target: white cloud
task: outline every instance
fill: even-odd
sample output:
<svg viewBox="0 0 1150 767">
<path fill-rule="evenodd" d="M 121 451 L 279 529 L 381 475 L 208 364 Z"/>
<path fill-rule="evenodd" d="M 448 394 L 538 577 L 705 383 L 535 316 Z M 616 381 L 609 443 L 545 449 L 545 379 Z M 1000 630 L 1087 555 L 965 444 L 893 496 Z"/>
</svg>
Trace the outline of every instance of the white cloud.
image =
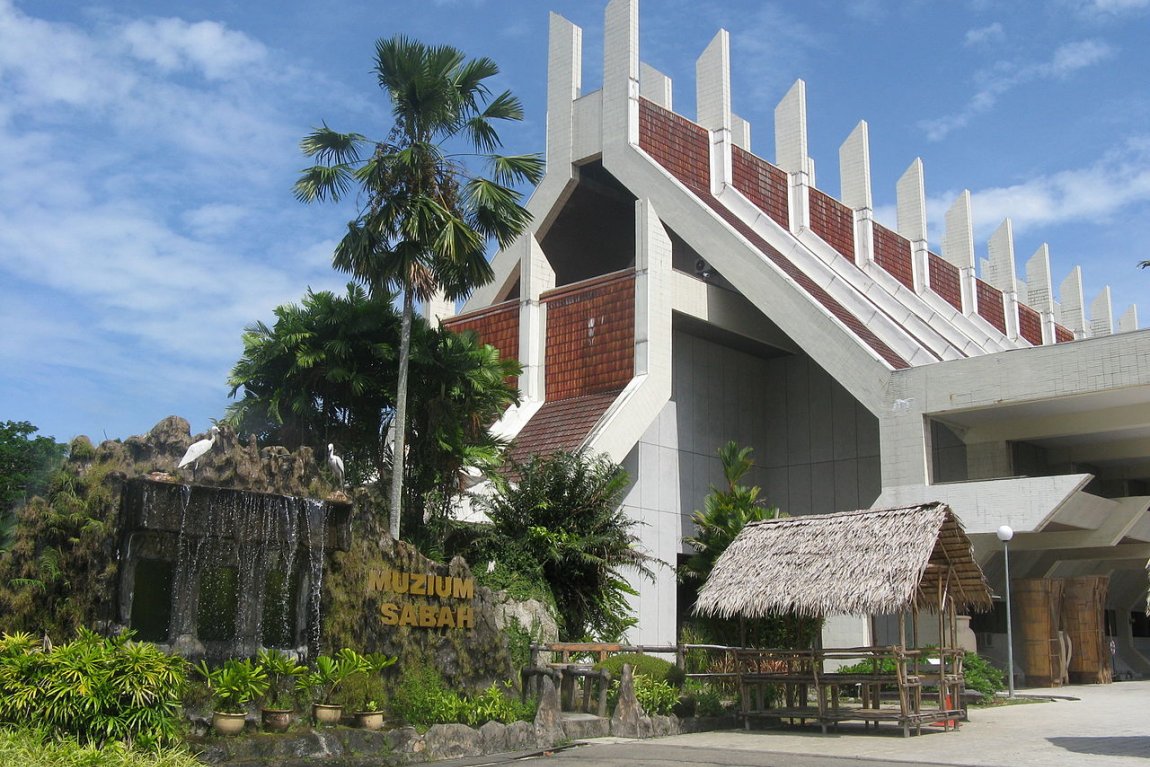
<svg viewBox="0 0 1150 767">
<path fill-rule="evenodd" d="M 1129 140 L 1124 145 L 1109 152 L 1090 165 L 1039 176 L 1012 185 L 972 190 L 972 207 L 977 238 L 984 239 L 1006 217 L 1011 217 L 1016 234 L 1066 223 L 1081 222 L 1102 225 L 1117 218 L 1135 207 L 1150 204 L 1150 135 Z M 940 223 L 958 193 L 952 190 L 928 199 L 929 219 Z"/>
<path fill-rule="evenodd" d="M 964 46 L 971 47 L 987 46 L 1002 42 L 1005 38 L 1005 30 L 1003 26 L 1000 22 L 995 22 L 987 26 L 968 30 L 964 36 Z"/>
<path fill-rule="evenodd" d="M 123 28 L 121 35 L 132 55 L 141 60 L 152 63 L 166 71 L 189 69 L 197 70 L 211 81 L 246 75 L 246 68 L 265 59 L 267 55 L 266 47 L 242 33 L 230 30 L 218 22 L 206 21 L 191 23 L 175 17 L 131 22 Z"/>
<path fill-rule="evenodd" d="M 992 109 L 1003 95 L 1017 87 L 1039 80 L 1064 78 L 1075 72 L 1103 61 L 1115 54 L 1114 49 L 1102 40 L 1083 40 L 1065 44 L 1056 49 L 1049 61 L 1022 65 L 1003 61 L 996 64 L 988 71 L 981 73 L 977 78 L 982 84 L 980 89 L 958 112 L 938 118 L 920 121 L 919 126 L 926 134 L 929 140 L 940 141 L 952 132 L 966 126 L 975 117 Z"/>
<path fill-rule="evenodd" d="M 746 16 L 731 31 L 732 58 L 737 58 L 736 76 L 750 87 L 736 87 L 738 92 L 754 101 L 762 99 L 778 99 L 792 83 L 812 53 L 825 47 L 827 43 L 824 35 L 792 15 L 779 4 L 767 3 L 758 8 L 754 13 Z"/>
</svg>

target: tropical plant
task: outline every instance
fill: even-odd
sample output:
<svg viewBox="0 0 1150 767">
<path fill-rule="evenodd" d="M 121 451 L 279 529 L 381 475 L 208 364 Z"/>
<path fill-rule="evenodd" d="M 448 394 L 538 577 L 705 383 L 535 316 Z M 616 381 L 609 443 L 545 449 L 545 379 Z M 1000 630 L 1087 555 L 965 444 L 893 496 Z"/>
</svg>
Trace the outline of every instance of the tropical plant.
<svg viewBox="0 0 1150 767">
<path fill-rule="evenodd" d="M 26 421 L 1 421 L 0 426 L 0 551 L 5 549 L 16 521 L 15 509 L 29 497 L 45 493 L 52 475 L 62 464 L 67 452 L 67 446 L 44 436 L 33 437 L 38 428 Z"/>
<path fill-rule="evenodd" d="M 27 767 L 203 767 L 201 763 L 182 746 L 138 748 L 130 747 L 118 742 L 99 744 L 81 744 L 74 739 L 59 737 L 44 729 L 17 728 L 10 730 L 0 728 L 0 765 L 23 765 Z"/>
<path fill-rule="evenodd" d="M 759 487 L 740 484 L 741 480 L 753 466 L 752 448 L 739 446 L 731 440 L 717 450 L 727 487 L 720 489 L 712 486 L 704 501 L 704 510 L 695 511 L 691 518 L 696 528 L 696 534 L 683 539 L 694 547 L 694 552 L 680 570 L 684 578 L 701 582 L 706 580 L 718 559 L 742 529 L 751 522 L 787 516 L 776 507 L 770 507 L 758 498 L 761 491 Z"/>
<path fill-rule="evenodd" d="M 588 638 L 617 639 L 634 622 L 626 597 L 636 593 L 622 573 L 626 569 L 644 577 L 653 578 L 652 566 L 662 563 L 637 547 L 638 538 L 632 531 L 635 524 L 622 510 L 621 501 L 629 479 L 622 467 L 603 456 L 594 457 L 584 452 L 560 452 L 547 456 L 535 456 L 525 464 L 513 464 L 507 475 L 495 477 L 493 493 L 482 502 L 492 524 L 472 546 L 472 561 L 500 560 L 514 563 L 546 583 L 553 595 L 564 639 L 579 640 Z M 517 477 L 515 485 L 508 476 Z"/>
<path fill-rule="evenodd" d="M 242 659 L 228 659 L 220 666 L 211 669 L 203 660 L 198 667 L 198 671 L 207 682 L 212 693 L 213 707 L 216 712 L 237 714 L 244 713 L 249 706 L 267 693 L 269 684 L 268 674 L 265 669 L 248 658 Z"/>
<path fill-rule="evenodd" d="M 508 90 L 493 96 L 488 83 L 500 70 L 488 57 L 468 60 L 462 52 L 450 46 L 429 46 L 401 35 L 377 42 L 374 68 L 380 85 L 391 101 L 394 125 L 386 139 L 372 141 L 358 133 L 338 133 L 324 125 L 301 140 L 302 150 L 317 163 L 304 171 L 294 187 L 301 202 L 337 201 L 355 190 L 362 206 L 335 250 L 333 265 L 364 283 L 372 294 L 382 293 L 389 284 L 403 289 L 403 308 L 392 450 L 393 462 L 402 467 L 406 456 L 408 366 L 414 303 L 441 292 L 450 299 L 459 299 L 494 276 L 484 253 L 489 238 L 506 247 L 527 228 L 530 217 L 513 185 L 538 182 L 542 175 L 542 159 L 537 155 L 505 156 L 495 154 L 501 145 L 495 123 L 523 119 L 522 105 Z M 404 470 L 392 470 L 390 533 L 399 538 Z M 490 176 L 473 173 L 455 149 L 486 160 Z"/>
<path fill-rule="evenodd" d="M 263 697 L 263 706 L 268 709 L 287 709 L 293 706 L 292 696 L 296 686 L 296 681 L 307 671 L 306 667 L 278 649 L 261 649 L 257 655 L 256 665 L 264 670 L 268 680 L 267 690 Z"/>
<path fill-rule="evenodd" d="M 987 659 L 974 652 L 968 651 L 964 653 L 963 667 L 965 686 L 968 690 L 978 691 L 986 701 L 994 700 L 996 693 L 1007 688 L 1007 682 L 1005 672 L 991 664 Z"/>
<path fill-rule="evenodd" d="M 333 655 L 319 655 L 315 658 L 313 670 L 298 677 L 297 687 L 310 695 L 313 702 L 325 705 L 336 705 L 336 695 L 342 684 L 353 675 L 363 672 L 366 668 L 366 659 L 351 648 L 342 648 Z"/>
<path fill-rule="evenodd" d="M 400 317 L 388 296 L 369 297 L 363 288 L 351 283 L 345 295 L 310 291 L 300 303 L 277 307 L 273 326 L 257 323 L 244 332 L 244 352 L 229 377 L 233 397 L 242 394 L 228 409 L 228 420 L 239 432 L 255 434 L 261 443 L 294 447 L 335 443 L 342 453 L 347 480 L 354 485 L 387 472 L 388 457 L 380 437 L 393 419 L 395 381 L 394 350 L 399 344 Z M 469 467 L 483 468 L 499 461 L 504 445 L 487 429 L 509 405 L 518 402 L 518 392 L 512 381 L 522 368 L 514 360 L 502 359 L 493 347 L 481 344 L 476 334 L 429 327 L 420 317 L 412 325 L 409 476 L 405 498 L 405 529 L 425 551 L 442 547 L 444 521 Z"/>
<path fill-rule="evenodd" d="M 429 664 L 414 663 L 405 667 L 393 692 L 391 703 L 393 713 L 411 726 L 424 729 L 434 724 L 458 721 L 458 714 L 461 704 L 461 698 L 447 686 L 438 670 Z"/>
<path fill-rule="evenodd" d="M 152 746 L 175 741 L 178 734 L 176 708 L 185 678 L 186 663 L 183 659 L 163 653 L 151 644 L 131 641 L 130 631 L 111 637 L 101 637 L 83 628 L 73 640 L 45 651 L 29 634 L 21 633 L 0 636 L 0 723 L 43 728 L 54 734 L 78 739 L 82 743 L 101 744 L 112 741 Z"/>
</svg>

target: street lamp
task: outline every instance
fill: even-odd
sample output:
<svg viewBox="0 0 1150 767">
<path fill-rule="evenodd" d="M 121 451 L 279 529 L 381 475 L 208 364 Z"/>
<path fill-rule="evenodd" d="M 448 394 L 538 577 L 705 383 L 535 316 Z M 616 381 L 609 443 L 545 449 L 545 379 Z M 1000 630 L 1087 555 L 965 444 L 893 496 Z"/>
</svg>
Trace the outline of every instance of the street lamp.
<svg viewBox="0 0 1150 767">
<path fill-rule="evenodd" d="M 997 537 L 1003 544 L 1006 588 L 1007 638 L 1008 662 L 1008 698 L 1014 698 L 1014 674 L 1011 607 L 1009 556 L 1009 541 L 1013 538 L 1014 530 L 1008 525 L 1001 525 L 997 531 Z"/>
</svg>

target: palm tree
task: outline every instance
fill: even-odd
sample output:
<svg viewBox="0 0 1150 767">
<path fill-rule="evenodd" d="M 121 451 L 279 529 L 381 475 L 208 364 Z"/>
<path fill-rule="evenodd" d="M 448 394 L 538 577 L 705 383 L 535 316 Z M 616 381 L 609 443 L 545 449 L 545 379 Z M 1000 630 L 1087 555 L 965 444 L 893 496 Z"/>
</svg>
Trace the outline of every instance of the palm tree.
<svg viewBox="0 0 1150 767">
<path fill-rule="evenodd" d="M 450 299 L 460 299 L 493 278 L 485 248 L 492 238 L 505 248 L 528 227 L 530 217 L 513 185 L 539 182 L 544 167 L 540 155 L 502 156 L 495 122 L 522 120 L 522 104 L 508 90 L 494 96 L 486 83 L 500 71 L 488 57 L 468 60 L 462 52 L 450 46 L 429 46 L 401 35 L 377 42 L 375 69 L 379 84 L 391 101 L 394 124 L 386 139 L 373 141 L 358 133 L 338 133 L 324 125 L 301 140 L 302 150 L 316 165 L 303 171 L 293 190 L 302 202 L 336 201 L 355 190 L 361 207 L 335 251 L 333 265 L 363 282 L 372 293 L 394 286 L 404 293 L 392 460 L 390 531 L 394 539 L 399 536 L 402 499 L 407 415 L 407 374 L 414 303 L 441 291 Z M 483 160 L 487 176 L 473 172 L 466 160 Z"/>
</svg>

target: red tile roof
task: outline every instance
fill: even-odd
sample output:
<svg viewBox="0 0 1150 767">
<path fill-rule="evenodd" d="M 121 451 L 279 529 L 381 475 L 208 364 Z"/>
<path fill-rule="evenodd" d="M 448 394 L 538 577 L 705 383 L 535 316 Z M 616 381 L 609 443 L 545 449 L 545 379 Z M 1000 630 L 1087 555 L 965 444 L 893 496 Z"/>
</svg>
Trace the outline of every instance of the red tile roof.
<svg viewBox="0 0 1150 767">
<path fill-rule="evenodd" d="M 618 396 L 621 391 L 613 391 L 582 396 L 556 401 L 546 401 L 518 434 L 508 455 L 514 461 L 523 463 L 532 455 L 575 450 L 580 447 L 594 426 Z"/>
</svg>

